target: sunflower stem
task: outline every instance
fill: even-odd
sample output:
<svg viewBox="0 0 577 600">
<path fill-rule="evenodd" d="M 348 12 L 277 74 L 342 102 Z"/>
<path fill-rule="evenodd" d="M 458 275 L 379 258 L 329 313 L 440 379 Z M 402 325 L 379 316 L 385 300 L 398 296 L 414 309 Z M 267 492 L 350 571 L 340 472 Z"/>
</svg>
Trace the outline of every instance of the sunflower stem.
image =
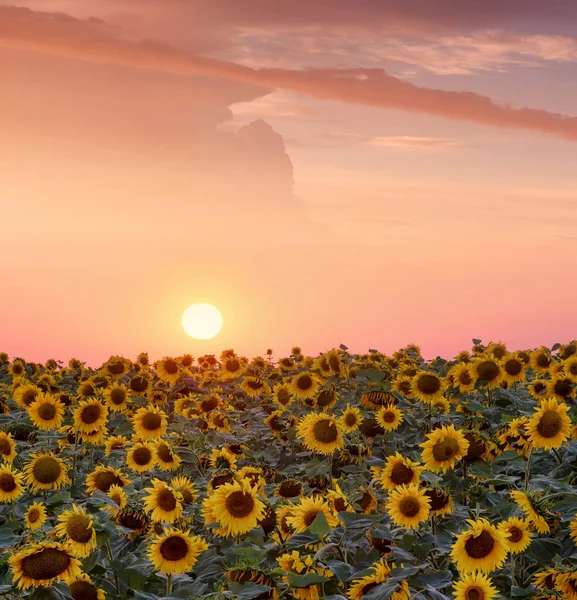
<svg viewBox="0 0 577 600">
<path fill-rule="evenodd" d="M 516 580 L 515 571 L 515 555 L 511 553 L 511 558 L 510 562 L 511 566 L 511 579 L 512 587 L 516 585 L 517 584 Z"/>
<path fill-rule="evenodd" d="M 531 473 L 531 462 L 533 451 L 533 449 L 531 449 L 528 454 L 527 463 L 525 471 L 524 491 L 527 492 L 529 486 L 529 482 Z"/>
<path fill-rule="evenodd" d="M 166 593 L 167 597 L 168 596 L 171 594 L 172 590 L 172 574 L 167 574 Z"/>
<path fill-rule="evenodd" d="M 71 478 L 71 487 L 73 487 L 75 482 L 76 466 L 77 456 L 78 444 L 79 434 L 77 428 L 75 431 L 75 441 L 73 457 L 72 471 Z"/>
<path fill-rule="evenodd" d="M 111 566 L 114 559 L 109 539 L 107 539 L 106 542 L 106 547 L 109 559 Z M 119 600 L 121 596 L 120 591 L 120 587 L 119 580 L 116 574 L 114 574 L 115 588 L 116 592 L 116 596 Z"/>
</svg>

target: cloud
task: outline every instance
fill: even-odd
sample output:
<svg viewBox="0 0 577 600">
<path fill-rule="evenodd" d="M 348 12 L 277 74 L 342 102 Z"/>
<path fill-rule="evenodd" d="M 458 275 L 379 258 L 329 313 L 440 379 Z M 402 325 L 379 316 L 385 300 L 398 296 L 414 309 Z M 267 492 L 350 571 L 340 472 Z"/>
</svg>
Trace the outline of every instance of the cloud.
<svg viewBox="0 0 577 600">
<path fill-rule="evenodd" d="M 294 141 L 301 143 L 317 144 L 340 145 L 362 145 L 376 147 L 385 147 L 428 150 L 440 150 L 461 147 L 461 143 L 447 139 L 412 136 L 372 136 L 360 134 L 343 132 L 323 132 L 307 136 L 305 140 L 301 138 Z"/>
<path fill-rule="evenodd" d="M 131 42 L 118 37 L 100 21 L 75 19 L 69 16 L 55 13 L 39 13 L 24 8 L 0 7 L 0 43 L 12 47 L 45 52 L 100 63 L 110 63 L 146 69 L 159 69 L 175 74 L 189 76 L 215 76 L 262 86 L 264 90 L 284 88 L 321 98 L 378 107 L 421 113 L 497 127 L 534 131 L 577 142 L 577 118 L 547 111 L 499 104 L 488 97 L 470 92 L 459 92 L 421 87 L 393 76 L 381 69 L 354 68 L 344 69 L 319 68 L 303 70 L 265 68 L 257 69 L 181 51 L 169 45 L 150 42 Z"/>
</svg>

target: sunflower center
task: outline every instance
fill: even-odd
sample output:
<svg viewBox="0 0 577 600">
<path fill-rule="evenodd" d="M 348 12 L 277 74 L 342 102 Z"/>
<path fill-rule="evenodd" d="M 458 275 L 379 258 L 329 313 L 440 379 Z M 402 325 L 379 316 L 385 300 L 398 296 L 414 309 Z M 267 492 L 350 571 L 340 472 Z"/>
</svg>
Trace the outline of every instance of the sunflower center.
<svg viewBox="0 0 577 600">
<path fill-rule="evenodd" d="M 544 369 L 549 367 L 550 366 L 551 360 L 549 356 L 543 353 L 542 353 L 537 356 L 536 362 L 538 366 Z"/>
<path fill-rule="evenodd" d="M 161 427 L 162 423 L 162 418 L 159 414 L 151 412 L 147 412 L 143 417 L 141 422 L 143 428 L 149 431 L 153 431 L 157 430 Z"/>
<path fill-rule="evenodd" d="M 95 487 L 100 491 L 107 493 L 112 485 L 117 485 L 123 488 L 123 482 L 118 476 L 113 473 L 107 472 L 99 472 L 95 478 Z"/>
<path fill-rule="evenodd" d="M 515 376 L 519 374 L 522 370 L 523 366 L 521 362 L 516 359 L 510 359 L 505 362 L 504 368 L 508 375 Z"/>
<path fill-rule="evenodd" d="M 470 385 L 473 381 L 468 370 L 463 369 L 459 374 L 458 377 L 459 383 L 462 385 Z"/>
<path fill-rule="evenodd" d="M 151 461 L 152 457 L 152 453 L 148 448 L 144 447 L 139 447 L 134 451 L 133 455 L 133 459 L 136 464 L 140 466 L 147 465 Z"/>
<path fill-rule="evenodd" d="M 337 497 L 333 502 L 334 509 L 339 513 L 341 512 L 345 512 L 346 510 L 346 504 L 344 498 L 340 497 Z"/>
<path fill-rule="evenodd" d="M 316 440 L 327 444 L 332 443 L 336 441 L 338 437 L 338 429 L 332 421 L 328 419 L 323 419 L 316 422 L 313 427 L 313 433 Z"/>
<path fill-rule="evenodd" d="M 285 481 L 280 484 L 278 494 L 284 498 L 291 498 L 299 496 L 302 490 L 301 486 L 298 482 L 294 481 Z"/>
<path fill-rule="evenodd" d="M 497 378 L 499 375 L 499 368 L 497 364 L 493 361 L 488 360 L 482 362 L 478 365 L 477 370 L 479 378 L 485 381 L 490 382 Z"/>
<path fill-rule="evenodd" d="M 217 475 L 212 478 L 212 483 L 211 484 L 213 489 L 216 489 L 226 483 L 230 483 L 233 479 L 233 475 L 231 474 L 224 474 L 220 475 Z"/>
<path fill-rule="evenodd" d="M 124 365 L 121 361 L 108 365 L 108 370 L 111 374 L 118 375 L 124 372 Z"/>
<path fill-rule="evenodd" d="M 467 454 L 464 460 L 473 461 L 482 456 L 486 449 L 486 445 L 484 441 L 481 437 L 474 434 L 465 434 L 465 438 L 469 441 L 469 446 Z"/>
<path fill-rule="evenodd" d="M 11 446 L 7 438 L 3 437 L 0 437 L 0 454 L 7 456 L 11 454 Z"/>
<path fill-rule="evenodd" d="M 389 423 L 393 423 L 395 420 L 395 415 L 393 412 L 389 411 L 384 411 L 382 415 L 382 418 L 384 422 Z"/>
<path fill-rule="evenodd" d="M 440 462 L 449 460 L 459 452 L 459 446 L 458 442 L 454 439 L 449 437 L 441 441 L 437 442 L 433 448 L 433 455 L 435 459 Z"/>
<path fill-rule="evenodd" d="M 250 515 L 255 505 L 254 499 L 251 494 L 248 494 L 241 491 L 235 491 L 226 498 L 225 506 L 228 512 L 234 517 L 239 518 L 243 518 Z"/>
<path fill-rule="evenodd" d="M 509 536 L 508 537 L 509 541 L 515 543 L 519 542 L 522 538 L 523 534 L 522 530 L 516 527 L 510 527 L 508 531 Z"/>
<path fill-rule="evenodd" d="M 118 519 L 118 524 L 125 528 L 137 531 L 144 528 L 146 524 L 146 518 L 142 514 L 131 512 L 122 512 Z"/>
<path fill-rule="evenodd" d="M 413 470 L 402 463 L 397 463 L 392 468 L 390 477 L 391 481 L 397 485 L 401 485 L 409 483 L 413 477 Z"/>
<path fill-rule="evenodd" d="M 485 595 L 484 594 L 483 590 L 478 587 L 474 586 L 476 587 L 471 587 L 466 590 L 465 595 L 465 600 L 484 600 Z"/>
<path fill-rule="evenodd" d="M 426 496 L 430 499 L 430 506 L 431 510 L 436 511 L 443 509 L 449 503 L 450 497 L 447 493 L 442 490 L 435 488 L 425 491 Z"/>
<path fill-rule="evenodd" d="M 186 557 L 188 550 L 188 545 L 185 539 L 179 536 L 172 536 L 163 541 L 159 550 L 164 559 L 170 561 L 178 561 Z"/>
<path fill-rule="evenodd" d="M 71 560 L 69 556 L 65 551 L 54 548 L 43 548 L 43 549 L 24 558 L 21 563 L 21 568 L 24 576 L 37 581 L 44 580 L 51 580 L 57 577 L 63 573 L 68 569 Z"/>
<path fill-rule="evenodd" d="M 235 372 L 240 369 L 240 364 L 238 360 L 234 359 L 227 361 L 226 366 L 227 370 L 231 372 Z"/>
<path fill-rule="evenodd" d="M 313 382 L 312 378 L 308 375 L 301 375 L 297 380 L 296 384 L 299 390 L 305 391 L 310 389 L 312 386 Z"/>
<path fill-rule="evenodd" d="M 354 426 L 357 422 L 357 418 L 355 414 L 356 413 L 351 412 L 346 414 L 345 419 L 345 424 L 349 427 L 350 427 Z"/>
<path fill-rule="evenodd" d="M 146 390 L 148 386 L 148 381 L 145 377 L 141 376 L 136 376 L 131 379 L 130 383 L 130 387 L 133 391 L 138 392 L 142 392 Z"/>
<path fill-rule="evenodd" d="M 324 390 L 318 395 L 317 400 L 317 405 L 322 407 L 330 405 L 334 399 L 334 395 L 333 391 L 329 390 Z"/>
<path fill-rule="evenodd" d="M 67 519 L 66 524 L 66 531 L 69 538 L 78 543 L 88 543 L 92 538 L 93 530 L 89 518 L 83 515 L 75 514 Z"/>
<path fill-rule="evenodd" d="M 116 388 L 111 391 L 110 395 L 110 399 L 112 403 L 113 404 L 119 406 L 117 405 L 121 405 L 125 402 L 126 396 L 126 392 L 122 389 Z"/>
<path fill-rule="evenodd" d="M 51 403 L 43 403 L 38 409 L 38 414 L 41 419 L 48 421 L 52 419 L 56 416 L 57 412 L 56 407 Z"/>
<path fill-rule="evenodd" d="M 361 597 L 367 595 L 369 591 L 370 591 L 379 585 L 380 585 L 380 582 L 373 581 L 363 587 L 361 593 Z"/>
<path fill-rule="evenodd" d="M 417 381 L 417 387 L 420 392 L 426 394 L 434 394 L 438 392 L 441 386 L 440 381 L 437 377 L 431 374 L 424 374 L 419 377 Z"/>
<path fill-rule="evenodd" d="M 247 384 L 249 388 L 256 391 L 257 390 L 261 389 L 264 385 L 265 384 L 261 381 L 252 379 L 254 380 L 249 380 Z"/>
<path fill-rule="evenodd" d="M 0 476 L 0 490 L 7 493 L 14 491 L 17 487 L 16 482 L 14 478 L 11 474 L 7 473 L 2 473 Z"/>
<path fill-rule="evenodd" d="M 86 581 L 77 581 L 70 584 L 71 595 L 74 600 L 97 600 L 98 598 L 97 590 L 94 585 Z"/>
<path fill-rule="evenodd" d="M 475 559 L 481 559 L 489 555 L 493 550 L 495 543 L 491 534 L 487 531 L 483 530 L 477 537 L 470 537 L 465 544 L 465 549 L 468 555 L 469 556 Z"/>
<path fill-rule="evenodd" d="M 554 393 L 562 397 L 566 397 L 570 395 L 572 391 L 572 387 L 570 381 L 566 379 L 562 379 L 555 382 L 554 389 Z"/>
<path fill-rule="evenodd" d="M 48 484 L 56 482 L 61 475 L 62 469 L 60 463 L 56 458 L 49 456 L 38 458 L 33 467 L 32 472 L 35 480 L 43 484 Z"/>
<path fill-rule="evenodd" d="M 421 507 L 419 502 L 417 499 L 410 497 L 401 499 L 399 506 L 399 509 L 402 514 L 407 517 L 414 517 L 419 514 Z"/>
<path fill-rule="evenodd" d="M 340 361 L 338 357 L 334 355 L 331 355 L 328 362 L 330 367 L 333 371 L 338 372 L 340 371 Z"/>
<path fill-rule="evenodd" d="M 170 462 L 174 462 L 174 458 L 170 449 L 166 444 L 162 444 L 156 447 L 156 451 L 157 455 L 162 461 L 166 463 Z"/>
<path fill-rule="evenodd" d="M 542 416 L 537 426 L 537 430 L 542 437 L 547 438 L 555 437 L 560 431 L 562 427 L 562 418 L 557 412 L 550 410 L 546 410 Z"/>
<path fill-rule="evenodd" d="M 172 360 L 166 360 L 164 363 L 164 369 L 168 374 L 173 375 L 177 373 L 178 371 L 178 366 L 176 362 Z"/>
<path fill-rule="evenodd" d="M 212 397 L 202 402 L 201 402 L 200 406 L 203 412 L 209 412 L 213 410 L 217 407 L 219 403 L 218 398 L 214 397 Z"/>
<path fill-rule="evenodd" d="M 88 424 L 92 424 L 100 418 L 101 414 L 101 408 L 100 404 L 93 404 L 84 408 L 81 413 L 81 419 L 83 423 Z"/>
<path fill-rule="evenodd" d="M 303 520 L 306 526 L 309 527 L 315 520 L 317 516 L 320 511 L 318 510 L 314 510 L 314 509 L 306 512 L 304 516 Z"/>
<path fill-rule="evenodd" d="M 36 508 L 32 508 L 28 513 L 27 519 L 28 518 L 29 523 L 34 523 L 39 520 L 40 516 L 40 511 Z"/>
<path fill-rule="evenodd" d="M 163 489 L 158 492 L 156 499 L 156 502 L 158 506 L 167 512 L 173 511 L 177 505 L 177 500 L 174 495 L 172 491 L 167 489 Z"/>
</svg>

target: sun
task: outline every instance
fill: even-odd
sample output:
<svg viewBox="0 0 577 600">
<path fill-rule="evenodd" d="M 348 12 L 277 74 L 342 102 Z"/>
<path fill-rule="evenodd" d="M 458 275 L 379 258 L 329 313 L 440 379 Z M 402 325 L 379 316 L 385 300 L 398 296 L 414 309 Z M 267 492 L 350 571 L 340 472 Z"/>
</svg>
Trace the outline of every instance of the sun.
<svg viewBox="0 0 577 600">
<path fill-rule="evenodd" d="M 216 307 L 207 303 L 198 303 L 190 306 L 185 310 L 182 316 L 182 325 L 186 333 L 190 336 L 197 339 L 208 339 L 212 338 L 218 334 L 223 324 L 223 320 L 222 315 Z"/>
</svg>

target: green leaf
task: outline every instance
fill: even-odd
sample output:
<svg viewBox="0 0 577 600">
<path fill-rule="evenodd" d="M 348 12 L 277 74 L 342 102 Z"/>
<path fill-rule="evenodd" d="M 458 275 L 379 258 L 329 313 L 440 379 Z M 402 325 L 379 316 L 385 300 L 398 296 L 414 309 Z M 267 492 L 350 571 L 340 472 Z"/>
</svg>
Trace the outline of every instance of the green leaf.
<svg viewBox="0 0 577 600">
<path fill-rule="evenodd" d="M 335 560 L 333 561 L 328 561 L 327 566 L 336 577 L 341 581 L 348 581 L 353 573 L 353 568 L 350 564 L 340 561 Z"/>
<path fill-rule="evenodd" d="M 234 593 L 236 597 L 242 600 L 250 600 L 272 590 L 271 587 L 251 582 L 242 585 L 234 582 L 231 582 L 228 587 Z"/>
<path fill-rule="evenodd" d="M 433 587 L 431 585 L 427 585 L 426 589 L 431 599 L 432 600 L 450 600 L 447 596 L 439 592 Z"/>
<path fill-rule="evenodd" d="M 530 586 L 526 588 L 522 588 L 517 586 L 512 586 L 511 591 L 511 596 L 518 597 L 522 597 L 533 596 L 534 592 L 535 592 L 536 588 L 535 586 Z"/>
<path fill-rule="evenodd" d="M 317 515 L 312 524 L 308 528 L 310 532 L 317 535 L 321 538 L 325 536 L 331 529 L 331 528 L 323 512 L 321 510 Z"/>
<path fill-rule="evenodd" d="M 370 590 L 367 594 L 363 596 L 363 600 L 386 600 L 392 596 L 398 589 L 399 585 L 397 581 L 393 579 L 391 579 L 377 586 Z"/>
<path fill-rule="evenodd" d="M 329 578 L 323 576 L 315 573 L 311 573 L 300 575 L 293 573 L 288 572 L 287 576 L 289 587 L 294 588 L 301 588 L 306 587 L 310 585 L 321 584 L 329 580 Z"/>
<path fill-rule="evenodd" d="M 363 377 L 372 381 L 380 382 L 385 378 L 385 374 L 377 369 L 371 368 L 367 369 L 361 369 L 357 371 L 357 376 Z"/>
</svg>

